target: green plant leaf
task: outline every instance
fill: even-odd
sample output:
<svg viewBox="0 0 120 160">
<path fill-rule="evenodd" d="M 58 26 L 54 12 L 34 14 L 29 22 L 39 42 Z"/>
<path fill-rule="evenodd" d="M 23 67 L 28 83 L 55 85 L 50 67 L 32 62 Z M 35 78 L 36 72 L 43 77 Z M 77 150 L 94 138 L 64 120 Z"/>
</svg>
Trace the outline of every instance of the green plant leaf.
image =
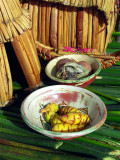
<svg viewBox="0 0 120 160">
<path fill-rule="evenodd" d="M 14 81 L 13 82 L 13 88 L 14 92 L 16 90 L 22 89 L 22 87 L 18 82 Z"/>
</svg>

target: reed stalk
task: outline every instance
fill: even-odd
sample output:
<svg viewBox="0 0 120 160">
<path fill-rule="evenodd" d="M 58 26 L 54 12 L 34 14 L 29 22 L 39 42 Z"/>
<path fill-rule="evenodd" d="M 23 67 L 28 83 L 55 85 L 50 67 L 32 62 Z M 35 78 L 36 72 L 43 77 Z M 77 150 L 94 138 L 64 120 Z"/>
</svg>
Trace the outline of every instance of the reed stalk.
<svg viewBox="0 0 120 160">
<path fill-rule="evenodd" d="M 19 34 L 23 34 L 24 32 L 20 25 L 15 21 L 13 21 L 13 25 L 14 25 L 16 29 L 17 27 L 17 29 L 19 33 Z"/>
<path fill-rule="evenodd" d="M 63 36 L 64 36 L 63 32 L 64 28 L 63 30 L 64 26 L 63 28 L 63 17 L 64 19 L 63 14 L 63 5 L 60 4 L 59 6 L 58 13 L 58 48 L 59 50 L 62 46 L 63 48 L 63 43 L 64 39 Z"/>
<path fill-rule="evenodd" d="M 7 28 L 6 25 L 5 26 L 2 22 L 0 27 L 2 31 L 1 33 L 3 34 L 5 41 L 11 41 L 9 40 L 13 37 L 11 37 Z"/>
<path fill-rule="evenodd" d="M 67 6 L 64 6 L 63 15 L 63 28 L 64 26 L 63 31 L 63 43 L 64 45 L 62 46 L 67 47 L 67 40 L 68 36 L 67 33 L 68 27 L 67 29 L 68 17 Z"/>
<path fill-rule="evenodd" d="M 77 13 L 77 33 L 76 38 L 77 36 L 77 46 L 78 48 L 82 49 L 83 39 L 83 9 L 79 9 Z"/>
<path fill-rule="evenodd" d="M 49 46 L 50 46 L 50 30 L 51 16 L 51 3 L 47 3 L 46 6 L 46 23 L 45 21 L 46 25 L 45 31 L 46 41 L 46 45 Z"/>
<path fill-rule="evenodd" d="M 32 20 L 33 18 L 33 7 L 32 0 L 29 0 L 29 10 L 31 18 Z"/>
<path fill-rule="evenodd" d="M 42 4 L 43 3 L 39 2 L 39 6 L 38 19 L 38 42 L 42 43 L 40 42 L 42 42 L 41 35 L 42 33 L 41 32 L 42 30 L 41 29 L 42 23 L 41 18 Z"/>
<path fill-rule="evenodd" d="M 11 13 L 10 12 L 8 5 L 6 2 L 7 1 L 0 1 L 1 11 L 4 21 L 6 22 L 12 19 L 13 18 Z M 11 1 L 12 0 L 10 0 L 10 1 Z"/>
<path fill-rule="evenodd" d="M 95 6 L 97 5 L 97 1 L 96 0 L 92 0 L 93 2 L 92 1 L 94 7 Z"/>
<path fill-rule="evenodd" d="M 79 4 L 79 0 L 75 0 L 74 5 L 76 7 L 78 7 Z"/>
<path fill-rule="evenodd" d="M 1 58 L 0 65 L 0 87 L 1 85 L 0 90 L 0 106 L 3 107 L 12 99 L 13 90 L 12 85 L 12 79 L 9 65 L 6 52 L 4 45 L 4 44 L 1 43 L 0 46 L 0 60 Z"/>
<path fill-rule="evenodd" d="M 32 28 L 33 34 L 35 41 L 38 39 L 38 1 L 36 1 L 36 2 L 33 6 L 33 10 L 32 23 Z"/>
<path fill-rule="evenodd" d="M 99 43 L 101 43 L 100 35 L 99 30 L 99 13 L 97 9 L 95 8 L 94 7 L 93 16 L 93 33 L 92 37 L 93 35 L 92 44 L 92 48 L 94 48 L 98 50 L 99 48 Z"/>
<path fill-rule="evenodd" d="M 74 6 L 76 0 L 71 0 L 70 2 L 71 6 Z"/>
<path fill-rule="evenodd" d="M 105 49 L 106 35 L 106 25 L 103 21 L 103 17 L 102 20 L 100 16 L 100 21 L 102 22 L 101 27 L 102 32 L 101 33 L 101 42 L 99 46 L 99 49 L 100 53 L 103 53 Z"/>
<path fill-rule="evenodd" d="M 26 9 L 28 9 L 29 5 L 27 2 L 23 4 L 22 7 Z"/>
<path fill-rule="evenodd" d="M 83 0 L 79 0 L 78 6 L 81 7 L 82 7 Z"/>
<path fill-rule="evenodd" d="M 66 45 L 68 48 L 69 42 L 69 15 L 70 11 L 69 13 L 69 7 L 67 6 L 66 19 L 66 23 L 65 21 L 66 25 L 66 37 L 67 35 L 66 40 Z"/>
<path fill-rule="evenodd" d="M 42 2 L 41 11 L 41 42 L 44 44 L 46 44 L 45 35 L 45 30 L 46 22 L 45 24 L 46 20 L 45 21 L 46 17 L 46 2 Z"/>
<path fill-rule="evenodd" d="M 0 2 L 0 6 L 2 7 L 0 14 L 1 25 L 0 26 L 1 33 L 0 34 L 1 34 L 0 38 L 1 36 L 1 41 L 6 42 L 13 40 L 13 38 L 14 38 L 20 34 L 24 33 L 23 32 L 31 27 L 30 18 L 28 11 L 24 10 L 26 9 L 21 9 L 20 2 L 19 4 L 18 0 L 14 0 L 14 1 L 11 0 L 7 1 L 5 0 Z"/>
<path fill-rule="evenodd" d="M 92 23 L 93 17 L 93 8 L 89 8 L 88 11 L 88 45 L 87 43 L 88 47 L 88 48 L 92 48 L 92 25 L 93 21 Z"/>
<path fill-rule="evenodd" d="M 30 87 L 35 87 L 40 84 L 40 67 L 41 69 L 40 65 L 35 48 L 34 44 L 31 38 L 32 36 L 32 35 L 30 36 L 29 30 L 27 31 L 18 37 L 14 38 L 13 43 L 12 41 L 12 45 L 14 49 L 19 62 L 23 71 L 29 86 Z"/>
<path fill-rule="evenodd" d="M 71 47 L 72 37 L 72 33 L 71 35 L 72 29 L 72 16 L 71 11 L 72 13 L 72 8 L 70 6 L 68 9 L 68 47 Z"/>
<path fill-rule="evenodd" d="M 113 30 L 115 26 L 116 18 L 116 13 L 112 12 L 111 12 L 109 16 L 109 19 L 107 27 L 107 34 L 106 38 L 105 49 L 107 48 L 108 42 L 109 42 L 112 35 Z M 110 6 L 111 8 L 113 7 L 111 6 Z"/>
<path fill-rule="evenodd" d="M 71 19 L 72 23 L 71 24 L 71 42 L 72 40 L 71 45 L 72 47 L 76 48 L 76 28 L 77 14 L 77 8 L 75 7 L 72 8 Z"/>
<path fill-rule="evenodd" d="M 26 23 L 25 22 L 24 24 L 20 22 L 23 21 L 24 18 L 23 17 L 22 15 L 19 19 L 16 19 L 15 24 L 16 22 L 18 26 L 19 24 L 19 28 L 23 31 L 20 32 L 22 33 L 24 32 L 24 30 L 29 28 L 28 24 Z M 7 28 L 9 26 L 8 24 Z M 26 20 L 24 20 L 24 21 L 25 21 Z M 9 29 L 9 31 L 10 31 L 10 30 Z"/>
<path fill-rule="evenodd" d="M 58 44 L 58 5 L 56 4 L 54 5 L 53 6 L 51 12 L 51 18 L 50 33 L 50 43 L 52 47 L 57 48 Z"/>
<path fill-rule="evenodd" d="M 86 7 L 83 11 L 83 37 L 82 41 L 83 39 L 82 46 L 83 48 L 87 48 L 88 38 L 88 26 L 89 28 L 88 23 L 88 17 L 89 19 L 88 14 L 88 10 Z"/>
</svg>

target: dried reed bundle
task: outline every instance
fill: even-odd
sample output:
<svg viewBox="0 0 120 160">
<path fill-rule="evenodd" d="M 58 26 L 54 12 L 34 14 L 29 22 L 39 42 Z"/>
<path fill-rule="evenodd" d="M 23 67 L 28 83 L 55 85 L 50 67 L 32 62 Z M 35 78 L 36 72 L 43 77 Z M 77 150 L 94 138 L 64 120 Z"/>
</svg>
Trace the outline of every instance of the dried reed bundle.
<svg viewBox="0 0 120 160">
<path fill-rule="evenodd" d="M 93 8 L 89 8 L 88 11 L 88 45 L 87 43 L 88 48 L 92 48 L 92 27 L 93 13 Z"/>
<path fill-rule="evenodd" d="M 107 7 L 109 3 L 110 6 L 111 1 L 110 0 L 106 0 L 104 1 L 103 10 L 106 11 L 107 11 Z"/>
<path fill-rule="evenodd" d="M 75 0 L 74 6 L 78 7 L 79 1 L 80 0 Z"/>
<path fill-rule="evenodd" d="M 57 5 L 53 5 L 51 12 L 51 18 L 50 33 L 50 43 L 52 47 L 57 48 L 58 44 L 57 38 L 58 36 L 57 37 L 58 29 L 58 6 Z"/>
<path fill-rule="evenodd" d="M 12 81 L 10 69 L 7 57 L 6 51 L 4 46 L 5 45 L 1 43 L 0 46 L 0 107 L 4 107 L 12 98 L 13 91 L 12 86 Z"/>
<path fill-rule="evenodd" d="M 29 87 L 36 87 L 39 83 L 40 85 L 40 74 L 41 68 L 40 63 L 38 58 L 34 40 L 33 39 L 32 31 L 31 33 L 29 30 L 31 27 L 31 20 L 29 12 L 25 9 L 22 9 L 19 0 L 3 0 L 5 1 L 0 1 L 0 5 L 2 8 L 0 11 L 0 20 L 2 20 L 0 24 L 0 38 L 1 42 L 11 41 L 13 40 L 12 44 L 17 56 L 24 73 L 27 81 L 29 85 Z M 5 94 L 3 94 L 4 98 L 1 98 L 3 102 L 11 98 L 12 94 L 12 90 L 10 72 L 8 65 L 6 54 L 5 50 L 3 45 L 2 44 L 0 49 L 1 55 L 1 74 L 0 72 L 1 80 L 2 85 L 3 83 L 3 88 L 1 89 L 5 89 Z M 33 28 L 34 32 L 37 36 L 37 29 L 36 25 L 33 24 Z M 36 12 L 36 8 L 34 12 L 37 16 L 39 14 L 37 13 Z M 35 17 L 34 13 L 32 17 Z M 38 23 L 37 21 L 39 20 L 36 20 L 37 24 Z M 36 7 L 38 7 L 37 4 Z M 34 30 L 35 27 L 36 30 Z"/>
<path fill-rule="evenodd" d="M 1 38 L 1 42 L 5 42 L 9 41 L 31 27 L 30 18 L 28 11 L 24 10 L 26 9 L 21 9 L 21 6 L 18 0 L 8 0 L 10 1 L 5 0 L 4 1 L 0 1 L 1 10 L 0 13 L 0 18 L 1 22 L 0 26 L 1 34 L 0 40 Z M 18 24 L 22 23 L 21 24 L 21 25 Z"/>
<path fill-rule="evenodd" d="M 82 3 L 82 6 L 83 8 L 86 7 L 84 8 L 88 7 L 88 0 L 84 0 Z"/>
<path fill-rule="evenodd" d="M 15 21 L 13 21 L 13 25 L 18 29 L 19 34 L 23 34 L 24 32 L 21 26 Z"/>
<path fill-rule="evenodd" d="M 26 9 L 28 9 L 29 4 L 27 2 L 23 4 L 22 7 Z"/>
<path fill-rule="evenodd" d="M 92 0 L 92 4 L 93 6 L 97 6 L 97 0 Z"/>
<path fill-rule="evenodd" d="M 83 9 L 82 8 L 78 10 L 77 15 L 77 47 L 81 49 L 82 48 L 83 38 Z"/>
<path fill-rule="evenodd" d="M 41 28 L 42 24 L 41 17 L 42 5 L 39 1 L 39 7 L 38 20 L 38 25 L 39 23 L 38 28 L 38 35 L 39 33 L 38 37 L 38 41 L 41 42 L 42 42 L 41 35 Z"/>
<path fill-rule="evenodd" d="M 63 5 L 60 4 L 59 6 L 58 13 L 58 48 L 59 50 L 62 46 L 63 48 Z"/>
<path fill-rule="evenodd" d="M 32 22 L 32 28 L 33 34 L 35 41 L 38 39 L 38 2 L 37 0 L 35 4 L 34 2 L 33 9 L 33 13 L 32 17 L 33 21 L 32 19 L 33 24 Z"/>
<path fill-rule="evenodd" d="M 37 40 L 35 44 L 35 45 L 39 53 L 47 52 L 52 51 L 56 50 L 55 49 L 49 46 L 43 45 L 45 44 L 39 43 Z"/>
<path fill-rule="evenodd" d="M 32 20 L 33 18 L 32 19 L 33 14 L 33 7 L 32 0 L 29 0 L 29 11 L 31 18 Z"/>
<path fill-rule="evenodd" d="M 112 30 L 112 25 L 113 27 L 115 23 L 114 22 L 114 14 L 112 14 L 111 17 L 111 21 L 108 23 L 107 28 L 107 33 L 106 40 L 105 49 L 110 41 L 111 34 Z"/>
<path fill-rule="evenodd" d="M 50 46 L 50 41 L 49 36 L 50 38 L 49 34 L 50 36 L 50 24 L 51 20 L 50 22 L 51 18 L 51 3 L 46 3 L 46 22 L 45 22 L 46 24 L 45 28 L 46 26 L 45 30 L 46 42 L 47 47 L 48 46 Z"/>
<path fill-rule="evenodd" d="M 106 40 L 105 49 L 107 47 L 108 43 L 109 42 L 112 35 L 113 30 L 115 27 L 117 17 L 117 13 L 113 11 L 113 12 L 110 13 L 110 18 L 109 16 L 110 20 L 108 22 L 107 29 L 107 33 Z M 113 10 L 112 7 L 111 5 L 111 10 Z"/>
<path fill-rule="evenodd" d="M 79 0 L 78 6 L 81 7 L 82 7 L 83 0 Z"/>
<path fill-rule="evenodd" d="M 71 11 L 72 13 L 72 8 L 70 6 L 68 9 L 68 47 L 71 47 L 72 37 L 71 30 L 72 32 L 72 19 L 71 18 L 72 16 Z"/>
<path fill-rule="evenodd" d="M 21 34 L 23 33 L 25 28 L 28 29 L 30 27 L 26 24 L 28 23 L 23 23 L 25 24 L 21 23 L 21 21 L 26 22 L 26 19 L 22 16 L 18 19 L 15 20 L 17 21 L 13 21 L 14 26 L 16 24 L 14 24 L 15 22 L 18 26 L 16 27 L 18 28 L 22 31 L 20 32 L 19 30 L 20 35 Z M 6 25 L 10 26 L 9 23 Z M 10 28 L 11 27 L 8 28 L 11 32 Z M 12 36 L 12 33 L 11 34 Z"/>
<path fill-rule="evenodd" d="M 99 18 L 99 29 L 101 32 L 102 33 L 98 33 L 101 35 L 100 40 L 99 46 L 98 51 L 99 49 L 100 53 L 103 53 L 105 48 L 106 36 L 106 26 L 103 15 L 101 14 Z"/>
<path fill-rule="evenodd" d="M 99 0 L 95 3 L 97 3 L 97 6 L 100 6 L 98 7 L 102 9 L 102 5 L 104 1 L 105 0 Z"/>
<path fill-rule="evenodd" d="M 65 0 L 64 4 L 69 5 L 71 1 L 72 0 Z"/>
<path fill-rule="evenodd" d="M 93 36 L 92 41 L 92 48 L 94 48 L 98 49 L 99 48 L 100 38 L 99 40 L 100 34 L 98 33 L 99 31 L 99 13 L 97 9 L 95 8 L 94 7 L 93 14 L 93 33 L 92 38 Z"/>
<path fill-rule="evenodd" d="M 63 42 L 65 47 L 68 47 L 68 27 L 67 29 L 68 25 L 68 7 L 66 6 L 64 6 L 63 15 L 63 27 L 64 25 L 63 31 L 63 35 L 64 39 Z"/>
<path fill-rule="evenodd" d="M 74 5 L 76 1 L 77 0 L 71 0 L 70 2 L 71 6 L 75 6 Z"/>
<path fill-rule="evenodd" d="M 80 7 L 85 7 L 83 8 L 91 7 L 95 6 L 95 7 L 104 12 L 105 16 L 106 16 L 106 20 L 109 21 L 110 9 L 109 5 L 110 6 L 112 6 L 112 11 L 115 11 L 114 4 L 115 4 L 115 0 L 61 0 L 58 2 L 62 4 L 65 5 Z M 54 0 L 54 2 L 53 0 L 49 0 L 50 3 L 51 2 L 55 3 L 59 1 L 58 0 Z M 44 0 L 45 3 L 45 1 L 47 2 L 48 0 Z M 24 4 L 25 3 L 24 1 L 26 0 L 23 0 Z"/>
<path fill-rule="evenodd" d="M 45 35 L 45 30 L 46 22 L 45 24 L 46 19 L 45 21 L 46 17 L 46 2 L 42 2 L 41 15 L 41 42 L 44 44 L 46 44 Z"/>
<path fill-rule="evenodd" d="M 13 40 L 12 45 L 14 49 L 19 62 L 23 71 L 27 81 L 29 85 L 29 87 L 36 87 L 39 83 L 40 85 L 40 73 L 41 67 L 37 56 L 37 52 L 36 52 L 32 37 L 32 31 L 31 33 L 28 29 L 27 31 L 22 34 L 23 35 L 18 36 Z"/>
<path fill-rule="evenodd" d="M 100 8 L 103 8 L 105 3 L 105 0 L 102 0 L 102 7 Z"/>
<path fill-rule="evenodd" d="M 36 46 L 34 38 L 32 34 L 31 28 L 30 30 L 27 30 L 27 35 L 31 41 L 30 40 L 30 44 L 33 44 L 31 45 L 32 47 L 30 48 L 33 48 L 33 52 L 35 53 L 32 53 L 36 55 L 34 56 L 36 57 L 37 53 L 36 50 Z M 35 57 L 36 63 L 40 72 L 41 68 L 41 67 L 39 59 L 37 57 L 36 59 Z"/>
<path fill-rule="evenodd" d="M 7 30 L 7 26 L 5 26 L 2 22 L 0 27 L 1 29 L 0 33 L 1 31 L 1 36 L 2 34 L 6 42 L 7 41 L 11 41 L 9 40 L 13 37 L 9 34 L 8 28 Z"/>
<path fill-rule="evenodd" d="M 111 17 L 111 12 L 115 13 L 115 0 L 71 0 L 65 1 L 67 0 L 61 0 L 59 4 L 60 5 L 56 4 L 57 0 L 49 0 L 53 6 L 49 7 L 50 6 L 46 5 L 46 12 L 43 6 L 41 4 L 46 3 L 44 2 L 48 0 L 44 0 L 44 1 L 40 1 L 38 17 L 39 17 L 39 29 L 38 36 L 39 36 L 38 40 L 44 44 L 48 46 L 56 47 L 60 49 L 64 46 L 64 47 L 68 47 L 91 48 L 95 48 L 102 52 L 105 50 L 108 43 L 114 27 L 116 19 L 115 16 Z M 50 24 L 50 28 L 55 25 L 51 19 L 49 18 L 50 16 L 51 11 L 50 10 L 56 5 L 58 5 L 59 6 L 58 11 L 57 15 L 58 13 L 57 23 L 54 36 L 55 36 L 56 40 L 53 39 L 55 38 L 50 38 L 55 44 L 53 45 L 49 42 L 49 37 L 51 37 L 51 35 L 49 31 L 49 26 Z M 105 28 L 108 23 L 107 29 L 107 33 Z M 44 17 L 41 21 L 42 16 L 43 13 Z M 39 1 L 37 0 L 33 2 L 36 3 Z M 106 18 L 102 19 L 101 16 Z M 101 23 L 105 20 L 104 24 Z M 76 11 L 74 10 L 78 10 L 78 14 Z M 30 0 L 28 1 L 32 1 L 34 0 Z M 53 16 L 51 16 L 52 18 L 53 20 Z M 43 39 L 43 41 L 40 40 Z M 80 16 L 80 21 L 79 19 Z M 105 43 L 106 45 L 103 44 Z"/>
<path fill-rule="evenodd" d="M 77 14 L 77 8 L 75 7 L 73 7 L 71 15 L 71 19 L 72 23 L 71 24 L 71 42 L 72 40 L 71 45 L 72 47 L 76 48 L 76 28 Z"/>
<path fill-rule="evenodd" d="M 3 22 L 6 22 L 14 18 L 14 17 L 10 11 L 9 6 L 9 4 L 5 1 L 0 1 L 1 11 L 3 19 Z M 15 8 L 15 12 L 16 14 L 16 10 Z M 12 10 L 12 12 L 13 12 L 13 11 Z M 5 12 L 6 12 L 6 13 L 5 14 Z"/>
<path fill-rule="evenodd" d="M 86 7 L 83 11 L 83 37 L 82 41 L 83 39 L 82 46 L 83 48 L 87 48 L 88 32 L 88 17 L 89 13 L 88 15 L 88 10 Z"/>
<path fill-rule="evenodd" d="M 92 6 L 92 0 L 88 0 L 88 3 L 91 8 Z"/>
</svg>

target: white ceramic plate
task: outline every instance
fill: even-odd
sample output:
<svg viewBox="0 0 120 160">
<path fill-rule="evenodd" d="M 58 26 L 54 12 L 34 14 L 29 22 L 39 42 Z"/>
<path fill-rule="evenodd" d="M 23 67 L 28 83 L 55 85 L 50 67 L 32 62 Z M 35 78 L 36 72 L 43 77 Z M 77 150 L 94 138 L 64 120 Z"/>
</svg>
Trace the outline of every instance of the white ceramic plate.
<svg viewBox="0 0 120 160">
<path fill-rule="evenodd" d="M 79 87 L 64 85 L 56 85 L 52 86 L 46 87 L 39 89 L 30 94 L 23 102 L 21 108 L 21 113 L 22 117 L 27 125 L 31 128 L 40 133 L 51 138 L 65 140 L 71 139 L 85 135 L 90 133 L 96 130 L 103 124 L 106 119 L 107 113 L 106 108 L 104 104 L 100 98 L 93 93 L 85 89 Z M 88 115 L 90 116 L 91 120 L 90 124 L 85 127 L 84 130 L 78 132 L 66 133 L 58 132 L 54 132 L 48 129 L 48 125 L 46 124 L 42 115 L 42 113 L 40 113 L 41 105 L 42 104 L 43 106 L 49 103 L 55 103 L 60 104 L 64 102 L 68 104 L 68 105 L 73 106 L 79 108 L 87 108 L 88 110 Z"/>
</svg>

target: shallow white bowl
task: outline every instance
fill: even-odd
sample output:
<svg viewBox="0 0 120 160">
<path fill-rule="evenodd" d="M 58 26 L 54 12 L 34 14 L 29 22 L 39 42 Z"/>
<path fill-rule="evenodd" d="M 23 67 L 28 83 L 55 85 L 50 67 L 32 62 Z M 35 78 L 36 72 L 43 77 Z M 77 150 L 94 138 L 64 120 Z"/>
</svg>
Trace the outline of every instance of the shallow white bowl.
<svg viewBox="0 0 120 160">
<path fill-rule="evenodd" d="M 52 86 L 46 87 L 39 89 L 30 94 L 23 102 L 21 106 L 21 114 L 23 119 L 28 126 L 33 129 L 48 137 L 56 139 L 63 140 L 73 139 L 90 133 L 96 130 L 103 124 L 106 119 L 107 112 L 104 104 L 100 98 L 93 93 L 85 89 L 79 87 L 64 85 L 56 85 Z M 87 108 L 88 110 L 88 115 L 90 116 L 91 120 L 90 124 L 85 127 L 84 130 L 76 132 L 69 133 L 55 132 L 52 131 L 48 129 L 48 124 L 47 126 L 42 115 L 40 112 L 41 107 L 40 109 L 41 104 L 45 105 L 48 103 L 53 103 L 62 104 L 60 103 L 64 102 L 71 106 L 73 106 L 79 108 Z"/>
<path fill-rule="evenodd" d="M 84 88 L 93 82 L 99 73 L 100 73 L 101 69 L 101 64 L 96 58 L 86 55 L 63 55 L 65 56 L 61 56 L 53 59 L 46 65 L 45 70 L 46 75 L 52 80 L 58 83 L 59 84 L 71 85 L 75 86 L 79 86 L 83 88 Z M 66 80 L 60 79 L 56 77 L 57 69 L 57 64 L 56 66 L 57 62 L 61 59 L 65 59 L 63 58 L 67 58 L 75 60 L 77 62 L 81 61 L 85 61 L 89 64 L 91 65 L 92 69 L 92 73 L 89 75 L 80 79 L 81 80 Z"/>
</svg>

